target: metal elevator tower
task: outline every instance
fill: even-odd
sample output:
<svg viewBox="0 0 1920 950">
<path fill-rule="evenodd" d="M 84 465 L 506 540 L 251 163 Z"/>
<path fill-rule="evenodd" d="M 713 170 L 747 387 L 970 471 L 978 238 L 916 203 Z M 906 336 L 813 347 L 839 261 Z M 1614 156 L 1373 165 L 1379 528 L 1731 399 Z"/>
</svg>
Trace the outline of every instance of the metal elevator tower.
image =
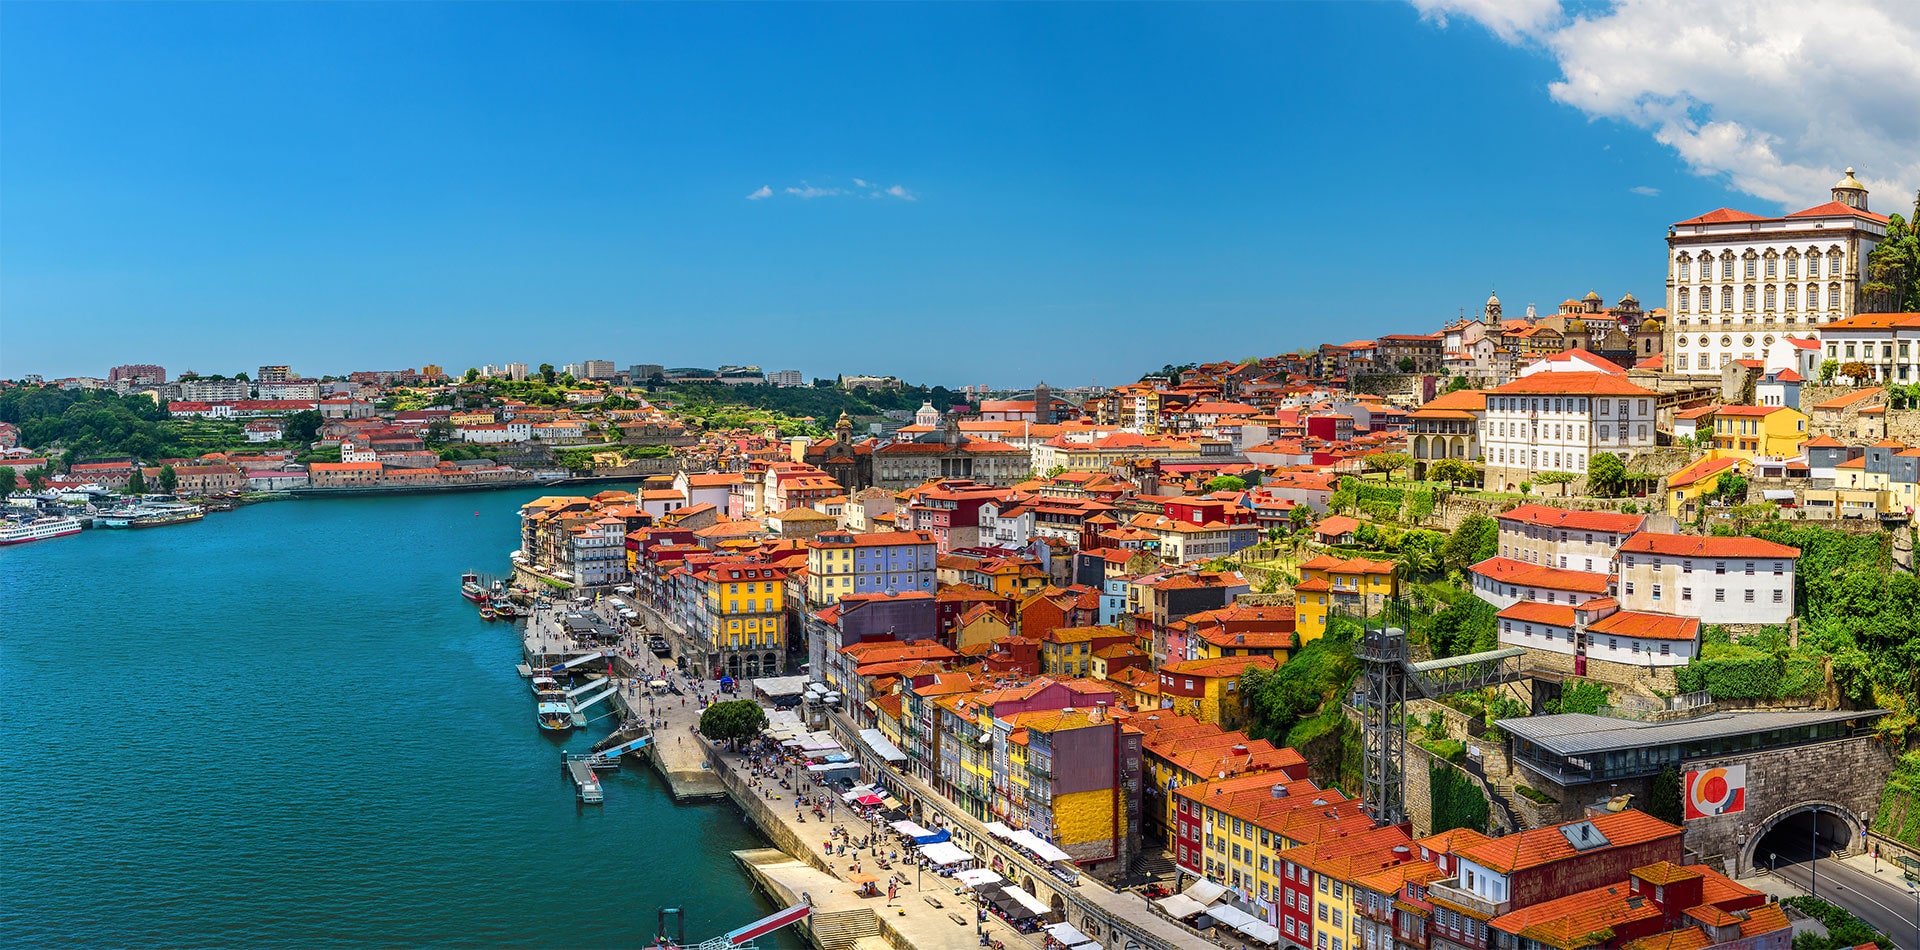
<svg viewBox="0 0 1920 950">
<path fill-rule="evenodd" d="M 1405 820 L 1404 793 L 1406 726 L 1405 720 L 1407 644 L 1405 631 L 1395 626 L 1363 631 L 1360 656 L 1363 666 L 1364 688 L 1362 695 L 1363 729 L 1363 808 L 1379 825 L 1398 824 Z"/>
</svg>

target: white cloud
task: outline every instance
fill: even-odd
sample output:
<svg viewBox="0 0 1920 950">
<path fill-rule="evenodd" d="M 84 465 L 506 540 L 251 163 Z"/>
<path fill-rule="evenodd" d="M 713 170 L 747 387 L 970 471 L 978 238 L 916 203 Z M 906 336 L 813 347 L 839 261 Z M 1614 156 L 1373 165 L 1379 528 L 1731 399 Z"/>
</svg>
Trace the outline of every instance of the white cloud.
<svg viewBox="0 0 1920 950">
<path fill-rule="evenodd" d="M 1549 96 L 1588 115 L 1631 123 L 1675 151 L 1693 173 L 1722 180 L 1731 189 L 1794 208 L 1820 203 L 1845 166 L 1854 166 L 1872 193 L 1873 208 L 1882 212 L 1908 209 L 1920 177 L 1920 110 L 1914 103 L 1920 84 L 1920 5 L 1908 0 L 1842 0 L 1813 7 L 1790 0 L 1749 0 L 1734 17 L 1713 6 L 1649 0 L 1625 0 L 1571 14 L 1556 0 L 1410 0 L 1426 20 L 1445 26 L 1452 15 L 1472 19 L 1509 44 L 1540 47 L 1557 61 L 1563 77 L 1549 86 Z"/>
<path fill-rule="evenodd" d="M 798 186 L 790 186 L 783 189 L 786 194 L 809 200 L 816 198 L 842 195 L 846 193 L 844 189 L 828 187 L 818 187 L 804 181 Z"/>
<path fill-rule="evenodd" d="M 1629 189 L 1630 193 L 1648 197 L 1656 197 L 1662 192 L 1659 188 L 1641 185 L 1643 186 L 1635 186 Z"/>
<path fill-rule="evenodd" d="M 784 187 L 781 192 L 789 196 L 807 200 L 818 198 L 853 196 L 877 199 L 891 198 L 907 201 L 918 201 L 918 194 L 901 185 L 882 186 L 875 182 L 856 177 L 849 180 L 858 188 L 852 189 L 835 186 L 816 186 L 804 180 L 797 185 Z M 748 200 L 762 200 L 775 195 L 770 186 L 763 186 L 747 196 Z"/>
</svg>

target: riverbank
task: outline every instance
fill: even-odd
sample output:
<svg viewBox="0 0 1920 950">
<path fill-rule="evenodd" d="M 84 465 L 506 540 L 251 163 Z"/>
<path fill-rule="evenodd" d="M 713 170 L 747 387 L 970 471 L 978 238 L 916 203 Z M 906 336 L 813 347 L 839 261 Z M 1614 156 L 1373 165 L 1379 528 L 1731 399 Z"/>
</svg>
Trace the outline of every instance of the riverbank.
<svg viewBox="0 0 1920 950">
<path fill-rule="evenodd" d="M 562 751 L 586 752 L 605 725 L 560 736 L 537 729 L 527 682 L 514 671 L 522 653 L 516 624 L 485 622 L 457 592 L 458 575 L 517 546 L 517 508 L 538 492 L 352 499 L 321 505 L 252 505 L 220 516 L 220 530 L 95 532 L 9 549 L 0 561 L 10 620 L 24 636 L 0 642 L 0 689 L 23 697 L 64 675 L 59 651 L 33 645 L 32 631 L 64 629 L 81 602 L 89 619 L 87 643 L 127 673 L 89 697 L 85 716 L 0 717 L 0 804 L 12 815 L 0 862 L 0 927 L 11 947 L 241 946 L 272 950 L 359 950 L 366 947 L 645 946 L 653 942 L 656 908 L 683 907 L 689 940 L 716 936 L 774 911 L 732 854 L 769 846 L 732 805 L 676 806 L 664 781 L 643 765 L 605 776 L 605 804 L 581 807 L 558 767 Z M 99 568 L 107 560 L 138 577 L 167 577 L 168 584 L 100 585 Z M 806 940 L 784 931 L 758 941 L 762 948 L 801 950 Z M 343 563 L 352 589 L 317 581 L 327 565 Z"/>
</svg>

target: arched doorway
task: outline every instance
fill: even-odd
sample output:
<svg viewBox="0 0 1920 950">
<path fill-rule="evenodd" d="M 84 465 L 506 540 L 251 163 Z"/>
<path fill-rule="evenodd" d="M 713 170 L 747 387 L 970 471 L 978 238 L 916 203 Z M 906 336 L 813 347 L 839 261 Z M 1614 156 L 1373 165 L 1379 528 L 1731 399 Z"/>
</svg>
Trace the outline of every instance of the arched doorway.
<svg viewBox="0 0 1920 950">
<path fill-rule="evenodd" d="M 739 678 L 741 666 L 741 657 L 737 654 L 730 654 L 727 659 L 727 663 L 729 674 L 735 678 Z"/>
<path fill-rule="evenodd" d="M 775 673 L 780 669 L 776 654 L 772 652 L 767 652 L 763 657 L 761 669 L 763 674 L 767 675 L 771 675 Z"/>
<path fill-rule="evenodd" d="M 746 656 L 745 667 L 745 675 L 750 678 L 758 675 L 759 671 L 759 656 L 754 654 L 750 654 Z"/>
<path fill-rule="evenodd" d="M 1741 870 L 1784 867 L 1809 860 L 1816 855 L 1825 858 L 1861 841 L 1863 829 L 1857 817 L 1844 806 L 1829 801 L 1808 801 L 1777 811 L 1758 825 L 1742 855 Z"/>
</svg>

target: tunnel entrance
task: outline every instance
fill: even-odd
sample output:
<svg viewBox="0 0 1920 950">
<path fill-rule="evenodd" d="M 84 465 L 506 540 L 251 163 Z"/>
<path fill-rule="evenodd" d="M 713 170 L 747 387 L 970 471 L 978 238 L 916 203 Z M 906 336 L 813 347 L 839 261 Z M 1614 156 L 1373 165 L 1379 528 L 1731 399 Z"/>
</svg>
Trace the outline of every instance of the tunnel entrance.
<svg viewBox="0 0 1920 950">
<path fill-rule="evenodd" d="M 1782 811 L 1763 824 L 1748 849 L 1746 867 L 1770 869 L 1808 860 L 1815 856 L 1826 858 L 1855 846 L 1860 841 L 1861 829 L 1851 814 L 1839 806 L 1823 803 L 1808 803 Z"/>
</svg>

